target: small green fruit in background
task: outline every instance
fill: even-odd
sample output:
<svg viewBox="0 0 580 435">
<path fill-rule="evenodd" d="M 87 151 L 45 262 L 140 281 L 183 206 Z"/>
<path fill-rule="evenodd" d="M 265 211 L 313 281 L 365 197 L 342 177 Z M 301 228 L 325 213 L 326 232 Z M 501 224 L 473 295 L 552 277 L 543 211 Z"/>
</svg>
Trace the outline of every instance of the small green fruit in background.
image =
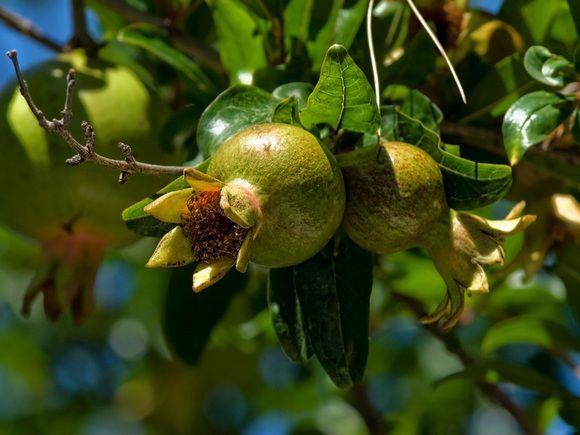
<svg viewBox="0 0 580 435">
<path fill-rule="evenodd" d="M 344 174 L 347 202 L 343 226 L 347 235 L 356 243 L 369 251 L 385 254 L 420 246 L 426 249 L 447 286 L 447 295 L 432 315 L 423 319 L 427 323 L 442 321 L 443 328 L 449 328 L 455 325 L 462 311 L 466 292 L 489 292 L 487 277 L 482 266 L 489 264 L 504 264 L 503 237 L 523 230 L 534 221 L 535 217 L 529 215 L 521 216 L 524 203 L 518 204 L 504 220 L 496 221 L 487 220 L 475 215 L 455 212 L 447 206 L 443 181 L 438 165 L 429 155 L 417 147 L 407 143 L 386 141 L 375 147 L 363 148 L 337 157 Z"/>
<path fill-rule="evenodd" d="M 200 262 L 194 275 L 193 289 L 199 291 L 216 282 L 235 264 L 238 270 L 245 271 L 249 261 L 271 268 L 284 267 L 301 263 L 316 254 L 331 238 L 341 223 L 345 204 L 344 187 L 341 173 L 332 154 L 310 133 L 298 127 L 285 124 L 270 123 L 251 126 L 236 134 L 224 142 L 213 156 L 206 175 L 193 169 L 185 171 L 185 179 L 192 187 L 163 195 L 145 208 L 146 212 L 163 221 L 178 225 L 162 239 L 148 264 L 152 267 L 163 266 L 179 266 L 195 261 Z"/>
</svg>

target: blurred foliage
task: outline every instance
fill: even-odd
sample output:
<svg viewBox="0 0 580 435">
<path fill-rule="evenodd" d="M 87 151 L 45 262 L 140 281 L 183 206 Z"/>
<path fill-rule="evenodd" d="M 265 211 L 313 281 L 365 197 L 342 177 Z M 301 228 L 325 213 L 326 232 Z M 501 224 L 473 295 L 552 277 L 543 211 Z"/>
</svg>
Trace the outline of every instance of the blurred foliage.
<svg viewBox="0 0 580 435">
<path fill-rule="evenodd" d="M 459 326 L 447 335 L 416 320 L 436 306 L 446 288 L 429 258 L 420 249 L 374 258 L 345 240 L 336 239 L 343 252 L 337 258 L 323 253 L 296 268 L 269 271 L 253 266 L 246 275 L 232 275 L 205 294 L 191 294 L 191 270 L 150 270 L 142 268 L 155 242 L 146 237 L 132 247 L 109 253 L 100 269 L 95 290 L 97 313 L 82 327 L 76 328 L 68 318 L 49 326 L 37 307 L 28 321 L 19 316 L 20 299 L 40 258 L 38 247 L 6 229 L 0 232 L 0 434 L 248 434 L 504 434 L 527 433 L 571 434 L 580 430 L 580 296 L 580 232 L 576 199 L 580 198 L 580 119 L 578 95 L 580 13 L 576 0 L 496 0 L 494 14 L 460 0 L 423 0 L 416 3 L 445 46 L 467 91 L 468 103 L 463 106 L 445 64 L 404 1 L 375 1 L 372 37 L 379 65 L 381 114 L 376 111 L 364 22 L 367 2 L 360 0 L 141 0 L 113 1 L 87 0 L 86 4 L 92 36 L 107 43 L 99 55 L 128 67 L 169 102 L 174 111 L 161 134 L 164 148 L 188 148 L 190 161 L 201 166 L 223 140 L 249 124 L 273 120 L 304 125 L 338 148 L 373 145 L 379 123 L 384 138 L 414 142 L 438 161 L 445 177 L 449 203 L 458 208 L 475 208 L 485 218 L 503 217 L 513 201 L 525 199 L 538 220 L 524 235 L 506 242 L 507 268 L 490 273 L 491 294 L 469 298 Z M 150 197 L 125 212 L 131 228 L 145 236 L 160 236 L 167 230 L 142 212 Z M 49 7 L 48 19 L 70 12 L 65 2 L 27 1 L 5 3 L 22 15 Z M 45 33 L 61 41 L 57 22 L 43 22 Z M 164 191 L 184 188 L 180 179 Z M 339 391 L 326 373 L 339 385 L 353 387 Z M 339 126 L 350 131 L 336 138 Z M 369 318 L 359 318 L 368 305 Z"/>
</svg>

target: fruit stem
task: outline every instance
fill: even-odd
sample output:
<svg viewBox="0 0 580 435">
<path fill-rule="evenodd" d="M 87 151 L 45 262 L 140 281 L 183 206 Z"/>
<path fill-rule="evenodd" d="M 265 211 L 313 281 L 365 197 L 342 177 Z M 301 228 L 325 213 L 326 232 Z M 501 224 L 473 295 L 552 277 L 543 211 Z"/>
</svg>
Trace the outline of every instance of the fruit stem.
<svg viewBox="0 0 580 435">
<path fill-rule="evenodd" d="M 428 24 L 425 20 L 412 0 L 406 0 L 409 6 L 431 39 L 434 44 L 445 60 L 449 68 L 457 87 L 461 97 L 464 104 L 467 104 L 466 96 L 464 91 L 460 80 L 452 64 L 443 47 L 436 36 L 431 29 Z"/>
<path fill-rule="evenodd" d="M 12 61 L 19 84 L 20 92 L 42 128 L 49 132 L 59 135 L 77 154 L 66 160 L 67 164 L 77 166 L 86 161 L 90 161 L 98 165 L 115 169 L 121 171 L 119 182 L 124 183 L 132 173 L 136 173 L 152 175 L 182 175 L 186 167 L 182 166 L 169 166 L 145 163 L 137 161 L 134 157 L 131 147 L 123 143 L 119 143 L 119 147 L 124 156 L 124 160 L 115 160 L 96 153 L 94 149 L 95 135 L 93 128 L 88 122 L 83 122 L 81 126 L 84 132 L 85 144 L 81 144 L 73 137 L 68 128 L 72 117 L 72 99 L 75 82 L 75 72 L 71 69 L 67 75 L 67 89 L 65 102 L 60 119 L 48 120 L 43 113 L 36 105 L 30 94 L 27 84 L 23 77 L 19 64 L 16 50 L 12 50 L 6 53 Z"/>
<path fill-rule="evenodd" d="M 7 26 L 32 39 L 48 48 L 57 52 L 63 52 L 64 48 L 59 44 L 50 38 L 46 36 L 28 20 L 9 11 L 4 8 L 0 7 L 0 20 L 6 24 Z"/>
<path fill-rule="evenodd" d="M 369 0 L 367 11 L 366 19 L 367 41 L 368 42 L 369 54 L 371 62 L 374 86 L 375 96 L 377 108 L 380 112 L 381 103 L 380 105 L 380 97 L 379 78 L 375 52 L 374 49 L 372 27 L 372 13 L 374 4 L 374 0 Z M 380 126 L 377 133 L 380 137 Z"/>
</svg>

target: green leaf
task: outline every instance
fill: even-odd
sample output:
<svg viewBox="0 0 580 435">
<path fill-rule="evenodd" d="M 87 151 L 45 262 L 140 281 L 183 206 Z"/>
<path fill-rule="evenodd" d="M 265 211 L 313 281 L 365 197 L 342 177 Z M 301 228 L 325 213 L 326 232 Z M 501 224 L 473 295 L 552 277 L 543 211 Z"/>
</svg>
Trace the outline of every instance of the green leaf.
<svg viewBox="0 0 580 435">
<path fill-rule="evenodd" d="M 337 253 L 333 253 L 333 241 L 321 252 L 306 262 L 294 267 L 294 281 L 299 301 L 303 311 L 304 321 L 315 354 L 326 372 L 336 385 L 342 388 L 347 388 L 362 380 L 368 353 L 368 331 L 370 294 L 372 286 L 372 255 L 345 238 L 340 245 Z"/>
<path fill-rule="evenodd" d="M 515 54 L 501 60 L 492 67 L 470 91 L 467 105 L 463 112 L 467 114 L 459 121 L 464 123 L 487 118 L 496 118 L 504 114 L 519 97 L 530 91 L 540 87 L 539 83 L 528 74 L 523 64 L 523 60 L 521 54 Z"/>
<path fill-rule="evenodd" d="M 429 36 L 422 28 L 404 49 L 402 56 L 387 66 L 380 75 L 383 83 L 395 83 L 405 85 L 411 88 L 415 88 L 424 83 L 429 76 L 435 69 L 438 53 Z"/>
<path fill-rule="evenodd" d="M 312 356 L 313 352 L 311 344 L 306 332 L 304 322 L 302 310 L 296 292 L 294 284 L 294 267 L 278 269 L 271 269 L 269 273 L 268 290 L 268 304 L 272 320 L 273 327 L 284 352 L 293 362 L 305 362 Z"/>
<path fill-rule="evenodd" d="M 161 31 L 155 26 L 143 23 L 138 23 L 126 27 L 119 32 L 117 36 L 118 40 L 127 44 L 138 47 L 145 50 L 184 75 L 188 80 L 189 87 L 198 101 L 205 104 L 218 92 L 213 82 L 199 65 L 180 51 L 172 46 Z"/>
<path fill-rule="evenodd" d="M 542 46 L 533 46 L 528 49 L 524 58 L 524 65 L 527 71 L 533 78 L 542 83 L 551 86 L 561 87 L 575 79 L 574 68 L 572 63 L 562 56 L 556 55 L 552 53 L 546 48 Z"/>
<path fill-rule="evenodd" d="M 307 36 L 307 47 L 314 71 L 318 70 L 323 62 L 324 54 L 329 46 L 333 44 L 339 44 L 348 49 L 353 41 L 364 19 L 367 4 L 366 0 L 355 0 L 351 1 L 339 0 L 329 0 L 325 1 L 320 1 L 306 2 L 310 9 L 304 9 L 305 14 L 307 10 L 311 13 L 308 19 Z"/>
<path fill-rule="evenodd" d="M 542 44 L 553 50 L 564 52 L 575 45 L 579 39 L 574 26 L 574 20 L 569 7 L 570 2 L 563 0 L 510 0 L 504 1 L 497 18 L 510 24 L 522 35 L 528 46 Z M 578 0 L 570 0 L 574 2 Z"/>
<path fill-rule="evenodd" d="M 571 130 L 574 140 L 577 145 L 580 145 L 580 110 L 578 109 L 577 108 L 572 118 Z"/>
<path fill-rule="evenodd" d="M 292 96 L 280 101 L 274 110 L 272 117 L 272 122 L 275 122 L 301 126 L 299 116 L 298 101 L 296 97 Z"/>
<path fill-rule="evenodd" d="M 510 107 L 504 118 L 502 129 L 505 149 L 512 165 L 518 163 L 528 148 L 540 142 L 570 115 L 574 108 L 574 104 L 563 96 L 559 94 L 543 91 L 538 91 L 523 96 Z"/>
<path fill-rule="evenodd" d="M 162 222 L 147 214 L 143 211 L 144 207 L 151 203 L 157 198 L 168 192 L 184 189 L 189 187 L 183 177 L 179 177 L 154 194 L 134 204 L 126 209 L 122 213 L 122 218 L 125 222 L 127 228 L 143 236 L 157 237 L 161 237 L 170 230 L 176 225 Z M 209 159 L 195 166 L 196 169 L 205 172 L 209 163 Z"/>
<path fill-rule="evenodd" d="M 576 185 L 580 185 L 580 172 L 578 169 L 578 165 L 561 155 L 552 155 L 550 153 L 531 152 L 527 154 L 526 160 L 530 163 L 538 167 L 550 172 L 560 179 L 570 181 Z"/>
<path fill-rule="evenodd" d="M 549 350 L 554 350 L 570 348 L 580 350 L 580 339 L 564 326 L 555 322 L 535 316 L 528 315 L 508 319 L 495 324 L 489 328 L 481 346 L 483 352 L 490 353 L 506 345 L 517 343 L 531 343 Z"/>
<path fill-rule="evenodd" d="M 505 195 L 511 186 L 512 180 L 510 167 L 505 165 L 479 163 L 464 159 L 444 150 L 439 137 L 436 133 L 424 127 L 421 122 L 408 116 L 390 105 L 382 108 L 383 113 L 381 131 L 381 136 L 388 140 L 402 141 L 416 145 L 428 153 L 440 165 L 444 182 L 447 201 L 450 207 L 459 210 L 469 210 L 491 204 Z"/>
<path fill-rule="evenodd" d="M 465 370 L 445 377 L 437 382 L 438 386 L 440 384 L 459 379 L 471 379 L 477 381 L 482 381 L 507 382 L 546 394 L 562 397 L 570 397 L 565 388 L 554 380 L 542 373 L 528 366 L 501 361 L 483 361 L 475 365 L 471 366 Z"/>
<path fill-rule="evenodd" d="M 426 96 L 417 90 L 411 90 L 402 101 L 398 102 L 400 105 L 400 111 L 419 121 L 427 128 L 439 134 L 439 125 L 443 119 L 443 114 L 439 108 Z"/>
<path fill-rule="evenodd" d="M 196 293 L 191 290 L 194 265 L 173 269 L 165 299 L 163 325 L 164 333 L 172 353 L 185 363 L 193 365 L 197 363 L 206 345 L 215 326 L 222 318 L 234 296 L 244 288 L 248 279 L 248 275 L 232 270 L 226 276 L 211 287 L 200 293 Z"/>
<path fill-rule="evenodd" d="M 181 149 L 188 149 L 188 155 L 194 157 L 197 153 L 197 148 L 194 140 L 197 122 L 199 119 L 201 112 L 200 108 L 194 105 L 187 105 L 176 112 L 173 112 L 165 123 L 162 129 L 160 139 L 162 149 L 170 151 Z"/>
<path fill-rule="evenodd" d="M 336 130 L 343 129 L 355 132 L 375 134 L 380 126 L 380 115 L 376 105 L 374 92 L 364 74 L 348 54 L 345 48 L 339 45 L 333 45 L 328 51 L 322 66 L 319 80 L 308 100 L 306 108 L 301 111 L 300 115 L 302 123 L 309 129 L 319 124 L 328 124 Z"/>
<path fill-rule="evenodd" d="M 296 97 L 298 104 L 299 110 L 306 106 L 308 97 L 314 88 L 312 84 L 304 82 L 292 82 L 280 86 L 275 89 L 272 94 L 275 98 L 279 100 L 283 100 L 289 97 Z"/>
<path fill-rule="evenodd" d="M 345 1 L 342 7 L 339 11 L 337 19 L 335 33 L 333 43 L 341 45 L 348 49 L 353 42 L 364 20 L 367 9 L 368 1 L 366 0 L 358 0 L 354 1 Z"/>
<path fill-rule="evenodd" d="M 264 49 L 264 41 L 259 31 L 258 24 L 250 13 L 238 0 L 211 0 L 209 3 L 211 7 L 218 37 L 219 51 L 222 63 L 232 83 L 246 82 L 250 79 L 255 71 L 267 65 Z"/>
<path fill-rule="evenodd" d="M 285 34 L 289 40 L 294 39 L 306 43 L 308 39 L 310 25 L 310 21 L 314 5 L 316 0 L 289 0 L 288 4 L 284 12 L 284 21 Z"/>
<path fill-rule="evenodd" d="M 576 0 L 568 0 L 568 4 L 574 23 L 576 29 L 576 33 L 579 37 L 580 35 L 580 3 Z"/>
<path fill-rule="evenodd" d="M 580 245 L 570 243 L 563 246 L 558 252 L 558 262 L 554 272 L 563 282 L 566 287 L 567 295 L 567 299 L 566 300 L 574 312 L 578 320 L 580 320 L 580 292 L 577 291 L 580 287 Z"/>
<path fill-rule="evenodd" d="M 561 417 L 570 425 L 576 429 L 580 429 L 580 400 L 576 397 L 572 397 L 564 400 L 560 408 L 559 412 Z"/>
<path fill-rule="evenodd" d="M 234 134 L 251 125 L 270 122 L 274 110 L 278 102 L 272 95 L 261 89 L 256 87 L 238 84 L 222 92 L 205 110 L 201 116 L 197 131 L 197 144 L 200 151 L 205 158 L 213 154 L 224 141 Z"/>
</svg>

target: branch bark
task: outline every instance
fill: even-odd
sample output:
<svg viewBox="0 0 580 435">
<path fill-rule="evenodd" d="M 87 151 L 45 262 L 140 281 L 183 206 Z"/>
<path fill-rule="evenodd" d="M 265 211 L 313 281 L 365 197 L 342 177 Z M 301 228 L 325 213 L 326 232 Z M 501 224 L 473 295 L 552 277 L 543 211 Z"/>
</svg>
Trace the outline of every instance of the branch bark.
<svg viewBox="0 0 580 435">
<path fill-rule="evenodd" d="M 9 27 L 27 36 L 48 48 L 57 52 L 63 52 L 64 48 L 58 43 L 45 35 L 30 21 L 1 7 L 0 8 L 0 20 L 6 24 Z"/>
<path fill-rule="evenodd" d="M 481 127 L 449 122 L 443 122 L 440 126 L 442 136 L 449 136 L 453 138 L 457 138 L 464 144 L 481 149 L 492 154 L 505 157 L 505 152 L 503 146 L 503 139 L 500 132 L 489 128 Z M 570 152 L 552 147 L 547 148 L 539 146 L 533 146 L 526 153 L 539 158 L 548 158 L 557 160 L 570 165 L 580 165 L 580 155 L 576 152 Z"/>
<path fill-rule="evenodd" d="M 75 72 L 71 69 L 67 75 L 67 86 L 65 104 L 60 119 L 49 120 L 35 104 L 30 94 L 28 86 L 21 73 L 16 50 L 12 50 L 7 53 L 13 64 L 18 81 L 21 94 L 25 99 L 30 109 L 36 118 L 40 126 L 47 131 L 59 135 L 77 153 L 65 162 L 71 165 L 79 165 L 85 161 L 89 161 L 101 166 L 112 168 L 121 171 L 119 182 L 124 183 L 132 173 L 156 175 L 166 174 L 175 175 L 181 175 L 186 167 L 178 166 L 167 166 L 138 162 L 133 156 L 131 147 L 119 142 L 119 147 L 124 156 L 124 160 L 116 160 L 95 153 L 95 134 L 91 125 L 87 121 L 81 124 L 85 138 L 84 146 L 73 137 L 68 128 L 73 115 L 72 108 L 75 79 Z"/>
<path fill-rule="evenodd" d="M 95 51 L 99 46 L 90 35 L 88 31 L 85 12 L 84 0 L 71 0 L 71 4 L 73 19 L 73 23 L 74 33 L 67 45 L 67 49 L 83 48 L 90 52 Z"/>
</svg>

